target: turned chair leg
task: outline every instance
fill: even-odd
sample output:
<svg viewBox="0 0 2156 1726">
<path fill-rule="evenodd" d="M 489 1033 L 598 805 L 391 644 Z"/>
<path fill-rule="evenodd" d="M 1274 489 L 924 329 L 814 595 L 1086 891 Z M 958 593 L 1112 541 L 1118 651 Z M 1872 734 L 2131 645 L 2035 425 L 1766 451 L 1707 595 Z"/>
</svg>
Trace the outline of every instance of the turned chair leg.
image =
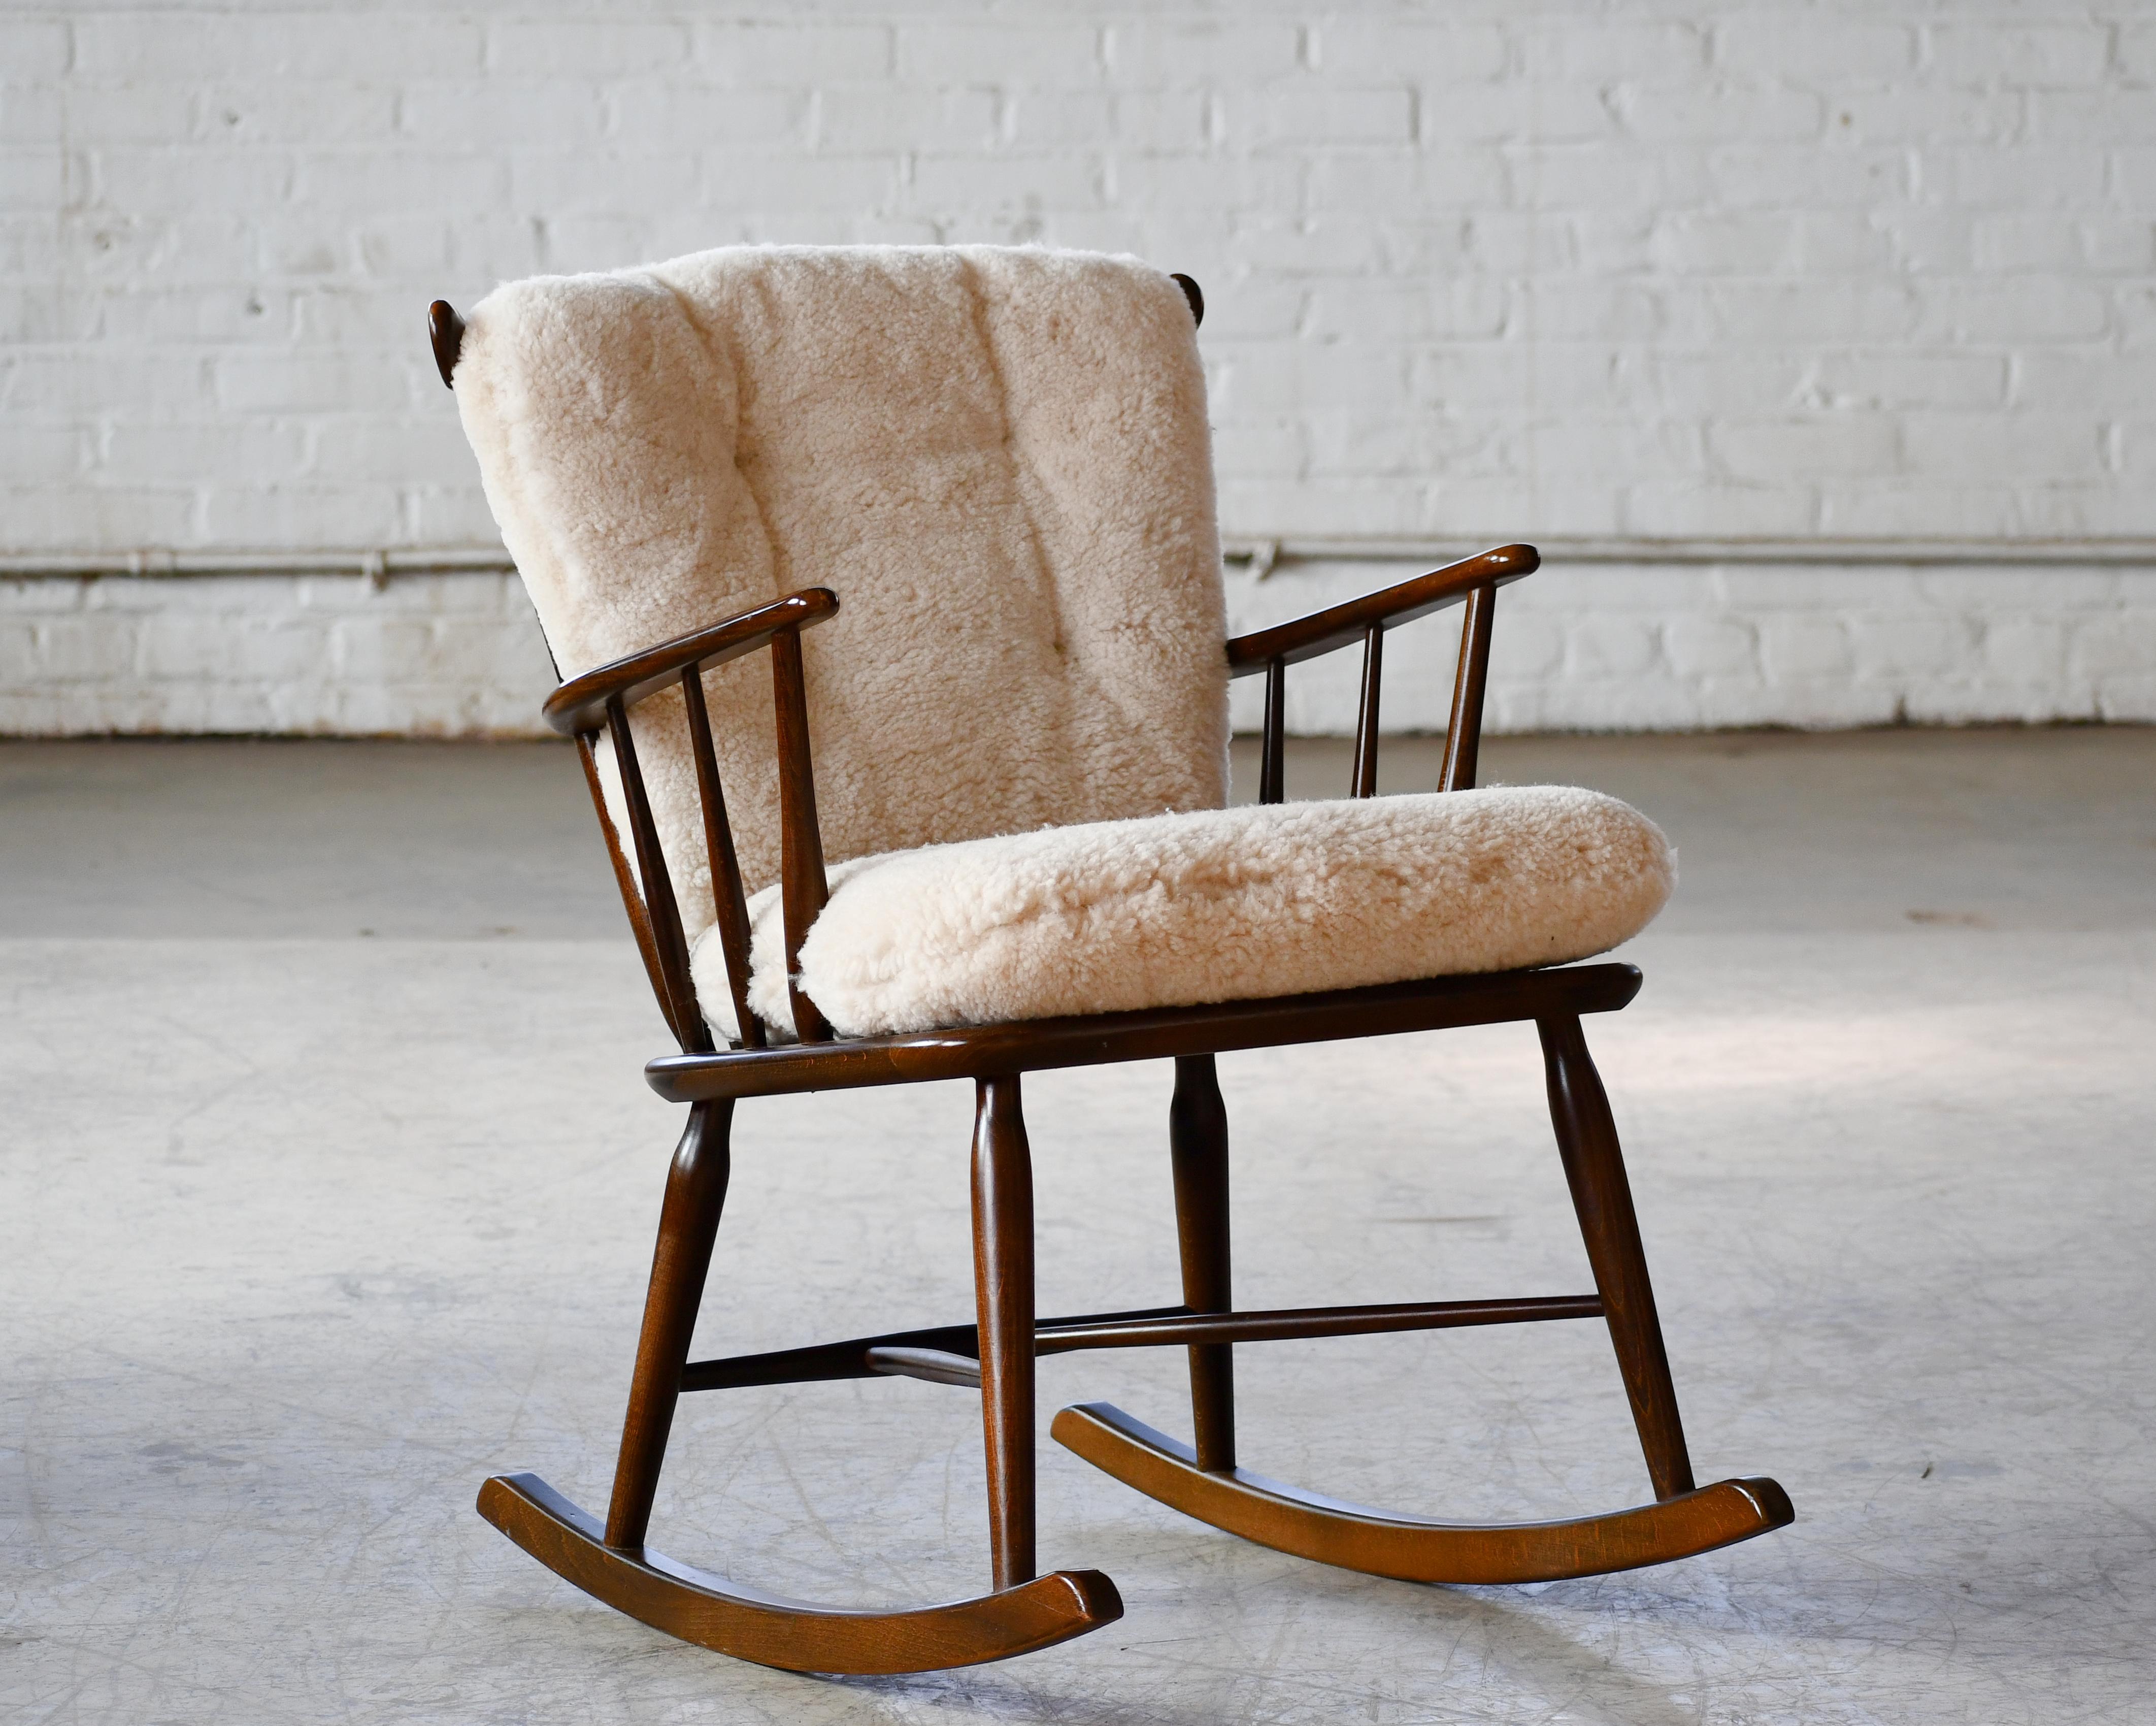
<svg viewBox="0 0 2156 1726">
<path fill-rule="evenodd" d="M 972 1197 L 982 1402 L 987 1467 L 993 1586 L 1002 1590 L 1030 1580 L 1036 1575 L 1035 1463 L 1034 1448 L 1035 1306 L 1032 1175 L 1018 1075 L 977 1080 L 977 1117 L 972 1166 Z"/>
<path fill-rule="evenodd" d="M 644 1544 L 728 1182 L 732 1101 L 696 1104 L 670 1167 L 653 1266 L 604 1538 L 608 1548 L 633 1549 Z"/>
<path fill-rule="evenodd" d="M 1695 1483 L 1618 1137 L 1606 1097 L 1576 1017 L 1539 1019 L 1552 1117 L 1572 1196 L 1656 1497 L 1663 1501 L 1694 1490 Z"/>
<path fill-rule="evenodd" d="M 1197 1312 L 1231 1312 L 1227 1121 L 1213 1055 L 1178 1057 L 1170 1114 L 1170 1139 L 1184 1304 Z M 1188 1348 L 1196 1455 L 1201 1470 L 1227 1472 L 1236 1467 L 1234 1414 L 1233 1349 L 1229 1344 L 1200 1344 Z"/>
<path fill-rule="evenodd" d="M 731 1102 L 702 1103 L 693 1112 L 670 1170 L 610 1513 L 605 1525 L 527 1472 L 491 1477 L 480 1489 L 479 1513 L 557 1574 L 614 1608 L 682 1640 L 769 1666 L 810 1673 L 886 1675 L 939 1670 L 998 1660 L 1068 1641 L 1120 1618 L 1123 1605 L 1111 1579 L 1093 1569 L 1035 1576 L 1032 1425 L 1034 1321 L 1030 1176 L 1015 1077 L 982 1084 L 974 1183 L 979 1319 L 996 1580 L 994 1592 L 932 1605 L 867 1610 L 773 1598 L 669 1558 L 643 1544 L 727 1182 Z M 814 1373 L 747 1383 L 799 1382 L 841 1374 Z"/>
</svg>

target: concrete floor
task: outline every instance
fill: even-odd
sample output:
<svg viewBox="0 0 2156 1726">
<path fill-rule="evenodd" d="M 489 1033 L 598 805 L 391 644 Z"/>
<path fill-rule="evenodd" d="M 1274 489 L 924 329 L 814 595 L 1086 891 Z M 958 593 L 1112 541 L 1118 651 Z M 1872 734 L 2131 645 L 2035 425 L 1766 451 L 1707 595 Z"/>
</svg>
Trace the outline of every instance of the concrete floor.
<svg viewBox="0 0 2156 1726">
<path fill-rule="evenodd" d="M 1684 1564 L 1537 1589 L 1425 1589 L 1342 1574 L 1240 1544 L 1131 1494 L 1043 1439 L 1043 1559 L 1113 1574 L 1128 1615 L 1092 1638 L 1003 1667 L 876 1682 L 775 1675 L 668 1641 L 557 1584 L 471 1513 L 485 1473 L 528 1465 L 588 1504 L 603 1502 L 664 1163 L 678 1122 L 637 1072 L 661 1038 L 565 753 L 542 746 L 97 743 L 0 745 L 0 1718 L 61 1722 L 715 1721 L 2050 1723 L 2156 1718 L 2156 1170 L 2146 1152 L 2156 1084 L 2156 732 L 2078 731 L 1493 741 L 1486 778 L 1571 778 L 1631 797 L 1678 838 L 1685 879 L 1671 911 L 1627 953 L 1649 975 L 1638 1004 L 1589 1027 L 1623 1128 L 1701 1475 L 1772 1472 L 1799 1505 L 1794 1528 Z M 1237 1148 L 1238 1295 L 1252 1305 L 1572 1291 L 1587 1281 L 1548 1139 L 1532 1034 L 1503 1029 L 1222 1060 Z M 1587 1325 L 1242 1349 L 1245 1456 L 1253 1467 L 1346 1496 L 1439 1515 L 1563 1515 L 1640 1500 L 1645 1485 L 1605 1341 Z M 702 1396 L 685 1403 L 654 1537 L 677 1556 L 811 1598 L 889 1602 L 972 1592 L 986 1575 L 977 1412 L 967 1392 L 897 1380 Z M 967 1313 L 966 1092 L 946 1086 L 747 1106 L 699 1349 L 726 1352 Z M 1170 1299 L 1175 1282 L 1163 1128 L 1169 1075 L 1156 1066 L 1029 1080 L 1045 1311 Z M 1103 1398 L 1180 1429 L 1177 1362 L 1133 1353 L 1044 1362 L 1043 1408 Z M 1386 757 L 1395 788 L 1430 782 L 1432 750 L 1403 743 Z M 1344 778 L 1344 748 L 1302 749 L 1291 783 Z"/>
</svg>

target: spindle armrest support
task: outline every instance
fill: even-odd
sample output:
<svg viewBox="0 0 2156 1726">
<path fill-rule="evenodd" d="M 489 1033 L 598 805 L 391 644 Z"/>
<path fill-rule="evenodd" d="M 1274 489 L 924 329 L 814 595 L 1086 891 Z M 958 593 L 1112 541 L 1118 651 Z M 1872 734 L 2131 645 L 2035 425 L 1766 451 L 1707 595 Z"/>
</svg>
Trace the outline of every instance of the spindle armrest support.
<svg viewBox="0 0 2156 1726">
<path fill-rule="evenodd" d="M 800 631 L 836 614 L 839 598 L 829 588 L 805 588 L 584 673 L 561 685 L 543 706 L 550 727 L 576 737 L 628 913 L 670 1026 L 687 1053 L 711 1046 L 693 977 L 680 908 L 644 780 L 628 711 L 636 701 L 678 686 L 696 763 L 714 902 L 737 1025 L 747 1046 L 762 1046 L 766 1030 L 748 1005 L 750 936 L 743 883 L 732 837 L 701 679 L 704 669 L 767 648 L 772 655 L 782 844 L 781 881 L 788 976 L 797 973 L 799 948 L 828 894 L 811 761 Z M 608 804 L 593 747 L 604 732 L 619 776 L 635 866 L 633 875 Z M 827 1039 L 829 1030 L 811 1001 L 790 987 L 794 1027 L 804 1042 Z"/>
<path fill-rule="evenodd" d="M 1285 668 L 1360 640 L 1364 649 L 1363 685 L 1350 795 L 1364 798 L 1376 794 L 1383 638 L 1387 629 L 1462 601 L 1467 606 L 1440 781 L 1443 791 L 1471 789 L 1475 783 L 1496 588 L 1530 574 L 1540 565 L 1537 552 L 1528 545 L 1505 546 L 1366 596 L 1227 642 L 1230 678 L 1263 671 L 1267 679 L 1259 801 L 1270 804 L 1285 799 Z"/>
</svg>

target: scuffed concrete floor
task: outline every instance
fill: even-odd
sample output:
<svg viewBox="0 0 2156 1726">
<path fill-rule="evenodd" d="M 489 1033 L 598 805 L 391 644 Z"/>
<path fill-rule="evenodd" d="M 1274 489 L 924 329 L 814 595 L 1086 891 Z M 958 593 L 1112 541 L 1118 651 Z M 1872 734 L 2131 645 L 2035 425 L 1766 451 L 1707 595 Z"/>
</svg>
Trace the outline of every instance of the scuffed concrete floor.
<svg viewBox="0 0 2156 1726">
<path fill-rule="evenodd" d="M 471 1513 L 486 1472 L 529 1466 L 589 1505 L 603 1503 L 663 1168 L 678 1121 L 638 1074 L 662 1040 L 565 754 L 540 747 L 80 744 L 0 746 L 0 1718 L 28 1722 L 602 1721 L 2055 1723 L 2150 1718 L 2156 1565 L 2156 1170 L 2148 1153 L 2156 1097 L 2156 732 L 2071 732 L 1493 741 L 1486 778 L 1574 778 L 1634 798 L 1680 840 L 1686 880 L 1665 920 L 1626 952 L 1649 979 L 1636 1004 L 1589 1025 L 1625 1133 L 1693 1451 L 1702 1476 L 1774 1473 L 1799 1508 L 1793 1529 L 1684 1564 L 1538 1589 L 1433 1589 L 1365 1580 L 1245 1545 L 1131 1494 L 1042 1438 L 1042 1557 L 1114 1574 L 1128 1614 L 1094 1637 L 1002 1667 L 876 1682 L 776 1675 L 666 1641 L 557 1584 Z M 1238 1297 L 1253 1305 L 1573 1291 L 1589 1286 L 1549 1140 L 1532 1032 L 1501 1029 L 1222 1059 L 1236 1146 Z M 1646 1487 L 1604 1335 L 1581 1324 L 1241 1349 L 1247 1463 L 1337 1494 L 1436 1515 L 1566 1515 L 1640 1500 Z M 685 1403 L 654 1539 L 676 1556 L 813 1599 L 897 1602 L 975 1591 L 987 1567 L 976 1403 L 963 1390 L 882 1381 L 700 1396 Z M 967 1314 L 966 1092 L 950 1086 L 747 1105 L 699 1351 L 729 1352 Z M 1045 1311 L 1173 1298 L 1163 1066 L 1029 1079 Z M 1042 1364 L 1042 1408 L 1102 1398 L 1181 1430 L 1178 1362 L 1169 1353 L 1061 1356 Z M 1427 745 L 1388 755 L 1395 787 L 1428 782 Z M 1344 751 L 1313 745 L 1296 769 L 1344 776 Z"/>
</svg>

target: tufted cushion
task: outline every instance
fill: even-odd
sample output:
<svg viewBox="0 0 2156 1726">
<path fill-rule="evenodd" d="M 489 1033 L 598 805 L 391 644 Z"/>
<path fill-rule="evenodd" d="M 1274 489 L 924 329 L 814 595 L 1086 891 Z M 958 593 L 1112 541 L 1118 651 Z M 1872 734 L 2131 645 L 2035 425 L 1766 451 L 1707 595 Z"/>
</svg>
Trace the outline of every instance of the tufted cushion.
<svg viewBox="0 0 2156 1726">
<path fill-rule="evenodd" d="M 829 585 L 842 598 L 837 617 L 803 636 L 822 837 L 831 860 L 1068 823 L 1217 807 L 1225 798 L 1224 628 L 1204 383 L 1188 306 L 1170 278 L 1135 259 L 1024 248 L 728 248 L 616 274 L 536 279 L 500 287 L 470 313 L 454 383 L 491 506 L 566 677 L 805 586 Z M 768 657 L 761 654 L 707 673 L 705 686 L 747 885 L 775 880 L 779 856 Z M 680 696 L 672 691 L 635 708 L 633 724 L 663 846 L 691 939 L 712 921 L 709 875 Z M 620 822 L 618 783 L 603 744 L 603 769 Z"/>
<path fill-rule="evenodd" d="M 1571 787 L 1528 787 L 1241 808 L 1064 827 L 860 858 L 832 871 L 833 894 L 801 948 L 802 986 L 842 1035 L 855 1035 L 1262 997 L 1560 963 L 1607 950 L 1634 935 L 1657 913 L 1674 886 L 1675 855 L 1655 824 L 1620 800 Z M 778 893 L 771 888 L 754 900 L 751 1006 L 776 1027 L 789 1026 Z M 695 948 L 693 973 L 706 1015 L 723 1035 L 733 1034 L 723 960 L 715 931 Z"/>
</svg>

